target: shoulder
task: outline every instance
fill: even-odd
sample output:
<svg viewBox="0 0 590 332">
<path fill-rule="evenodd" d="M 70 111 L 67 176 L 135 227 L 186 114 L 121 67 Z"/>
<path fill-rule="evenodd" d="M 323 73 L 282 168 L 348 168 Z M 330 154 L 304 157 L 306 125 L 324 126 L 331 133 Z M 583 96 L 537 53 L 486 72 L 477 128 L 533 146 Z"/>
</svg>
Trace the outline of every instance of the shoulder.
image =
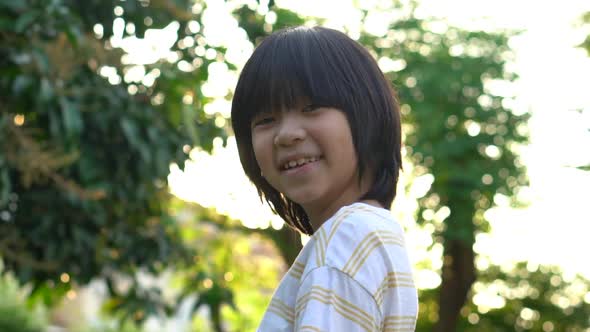
<svg viewBox="0 0 590 332">
<path fill-rule="evenodd" d="M 378 208 L 364 203 L 356 203 L 344 208 L 334 222 L 330 226 L 330 232 L 340 235 L 349 231 L 354 232 L 357 236 L 369 233 L 376 232 L 395 233 L 403 235 L 403 230 L 399 223 L 396 221 L 388 210 L 382 208 Z"/>
<path fill-rule="evenodd" d="M 316 237 L 316 253 L 322 253 L 317 260 L 322 264 L 340 270 L 372 294 L 379 306 L 383 305 L 384 292 L 391 288 L 407 289 L 403 296 L 416 297 L 412 274 L 412 268 L 408 255 L 403 228 L 387 210 L 357 203 L 345 208 L 339 212 L 329 226 L 318 230 Z"/>
<path fill-rule="evenodd" d="M 387 210 L 373 207 L 365 204 L 358 203 L 347 207 L 340 211 L 328 227 L 320 229 L 316 237 L 316 251 L 324 252 L 322 263 L 341 269 L 346 273 L 354 277 L 362 268 L 369 256 L 375 256 L 380 258 L 383 264 L 387 264 L 389 260 L 394 259 L 398 255 L 407 256 L 403 229 Z"/>
</svg>

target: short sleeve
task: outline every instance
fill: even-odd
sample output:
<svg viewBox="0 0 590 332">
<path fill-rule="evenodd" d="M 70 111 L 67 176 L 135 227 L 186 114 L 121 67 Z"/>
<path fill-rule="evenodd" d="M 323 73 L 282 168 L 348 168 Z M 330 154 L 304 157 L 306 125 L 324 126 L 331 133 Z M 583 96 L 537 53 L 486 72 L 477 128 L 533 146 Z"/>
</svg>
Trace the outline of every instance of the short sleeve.
<svg viewBox="0 0 590 332">
<path fill-rule="evenodd" d="M 309 272 L 305 277 L 298 291 L 295 310 L 295 331 L 307 332 L 328 331 L 336 331 L 365 332 L 380 331 L 382 317 L 374 297 L 356 281 L 340 270 L 329 266 L 321 266 Z"/>
</svg>

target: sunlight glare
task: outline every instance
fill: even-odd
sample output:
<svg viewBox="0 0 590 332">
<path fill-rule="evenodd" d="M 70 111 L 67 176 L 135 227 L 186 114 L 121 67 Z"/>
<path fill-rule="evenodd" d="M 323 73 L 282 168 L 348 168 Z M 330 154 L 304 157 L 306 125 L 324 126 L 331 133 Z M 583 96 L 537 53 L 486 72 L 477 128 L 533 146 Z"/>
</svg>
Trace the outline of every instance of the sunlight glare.
<svg viewBox="0 0 590 332">
<path fill-rule="evenodd" d="M 185 165 L 184 173 L 175 165 L 171 166 L 171 172 L 168 179 L 172 193 L 182 199 L 188 201 L 195 202 L 207 208 L 215 208 L 219 213 L 242 222 L 245 227 L 252 228 L 267 228 L 271 226 L 277 230 L 283 226 L 283 220 L 271 212 L 267 205 L 262 203 L 255 188 L 246 177 L 237 158 L 237 146 L 234 137 L 229 137 L 227 143 L 227 147 L 223 147 L 219 141 L 215 146 L 212 155 L 197 149 L 192 150 L 190 154 L 191 158 Z M 215 174 L 224 176 L 211 176 Z"/>
</svg>

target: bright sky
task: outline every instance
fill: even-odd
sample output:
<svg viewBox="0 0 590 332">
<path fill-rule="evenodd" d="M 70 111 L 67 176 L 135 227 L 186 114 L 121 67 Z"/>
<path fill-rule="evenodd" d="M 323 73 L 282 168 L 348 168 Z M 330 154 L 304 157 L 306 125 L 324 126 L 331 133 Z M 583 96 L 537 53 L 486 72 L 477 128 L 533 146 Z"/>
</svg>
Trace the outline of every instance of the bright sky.
<svg viewBox="0 0 590 332">
<path fill-rule="evenodd" d="M 477 237 L 476 251 L 491 258 L 492 262 L 499 264 L 509 264 L 517 260 L 559 265 L 568 273 L 582 273 L 590 279 L 590 266 L 583 257 L 583 252 L 589 252 L 588 237 L 590 230 L 590 174 L 567 166 L 590 163 L 590 92 L 590 59 L 583 50 L 573 47 L 583 41 L 583 31 L 573 25 L 583 12 L 590 11 L 590 0 L 541 1 L 423 0 L 420 13 L 445 18 L 452 24 L 470 28 L 494 29 L 509 28 L 524 29 L 522 35 L 510 41 L 518 56 L 512 68 L 520 77 L 513 89 L 517 97 L 513 108 L 517 111 L 531 110 L 533 116 L 530 122 L 531 144 L 523 150 L 523 159 L 528 168 L 531 186 L 521 194 L 532 203 L 527 209 L 517 210 L 504 206 L 490 210 L 488 216 L 492 223 L 493 232 Z M 173 193 L 185 199 L 216 208 L 220 212 L 241 220 L 249 227 L 272 225 L 279 228 L 282 222 L 260 203 L 255 190 L 244 177 L 238 160 L 234 142 L 231 138 L 227 149 L 216 143 L 215 156 L 211 157 L 202 152 L 193 151 L 191 157 L 194 161 L 187 164 L 185 174 L 174 167 L 169 179 Z M 327 0 L 319 1 L 277 0 L 278 5 L 292 8 L 305 14 L 328 17 L 330 26 L 337 27 L 357 21 L 351 0 Z M 408 243 L 415 243 L 414 261 L 425 259 L 424 247 L 429 244 L 429 235 L 413 229 L 409 211 L 397 211 L 397 215 L 408 229 Z M 223 0 L 209 1 L 211 22 L 217 20 L 225 24 L 221 30 L 226 35 L 243 33 L 225 13 Z M 224 40 L 212 27 L 207 33 L 220 44 L 239 45 L 233 49 L 235 62 L 240 63 L 251 51 L 252 45 L 242 42 Z M 226 75 L 224 81 L 235 85 L 235 76 L 223 68 L 217 68 L 219 75 Z M 213 111 L 228 115 L 229 103 L 220 100 Z M 418 284 L 433 286 L 433 275 L 418 276 Z M 411 198 L 400 196 L 398 206 L 411 207 Z M 368 8 L 389 1 L 359 1 Z M 373 23 L 370 28 L 377 31 L 383 27 Z M 586 109 L 585 115 L 575 112 L 576 109 Z M 387 14 L 371 22 L 382 22 Z"/>
</svg>

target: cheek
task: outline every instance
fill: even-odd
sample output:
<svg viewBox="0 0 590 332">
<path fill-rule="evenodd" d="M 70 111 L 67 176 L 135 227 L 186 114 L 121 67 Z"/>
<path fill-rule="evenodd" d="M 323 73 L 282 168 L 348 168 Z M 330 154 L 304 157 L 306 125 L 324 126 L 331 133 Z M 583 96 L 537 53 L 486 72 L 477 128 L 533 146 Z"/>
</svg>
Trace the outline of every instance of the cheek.
<svg viewBox="0 0 590 332">
<path fill-rule="evenodd" d="M 342 122 L 339 128 L 334 135 L 330 137 L 329 141 L 331 144 L 330 149 L 336 152 L 334 157 L 337 159 L 337 163 L 341 165 L 341 170 L 347 173 L 356 171 L 358 166 L 358 158 L 355 149 L 353 140 L 350 129 L 347 122 Z"/>
<path fill-rule="evenodd" d="M 268 140 L 262 135 L 252 135 L 252 145 L 255 159 L 259 166 L 259 167 L 263 172 L 271 167 L 272 167 L 272 144 L 268 144 Z"/>
</svg>

